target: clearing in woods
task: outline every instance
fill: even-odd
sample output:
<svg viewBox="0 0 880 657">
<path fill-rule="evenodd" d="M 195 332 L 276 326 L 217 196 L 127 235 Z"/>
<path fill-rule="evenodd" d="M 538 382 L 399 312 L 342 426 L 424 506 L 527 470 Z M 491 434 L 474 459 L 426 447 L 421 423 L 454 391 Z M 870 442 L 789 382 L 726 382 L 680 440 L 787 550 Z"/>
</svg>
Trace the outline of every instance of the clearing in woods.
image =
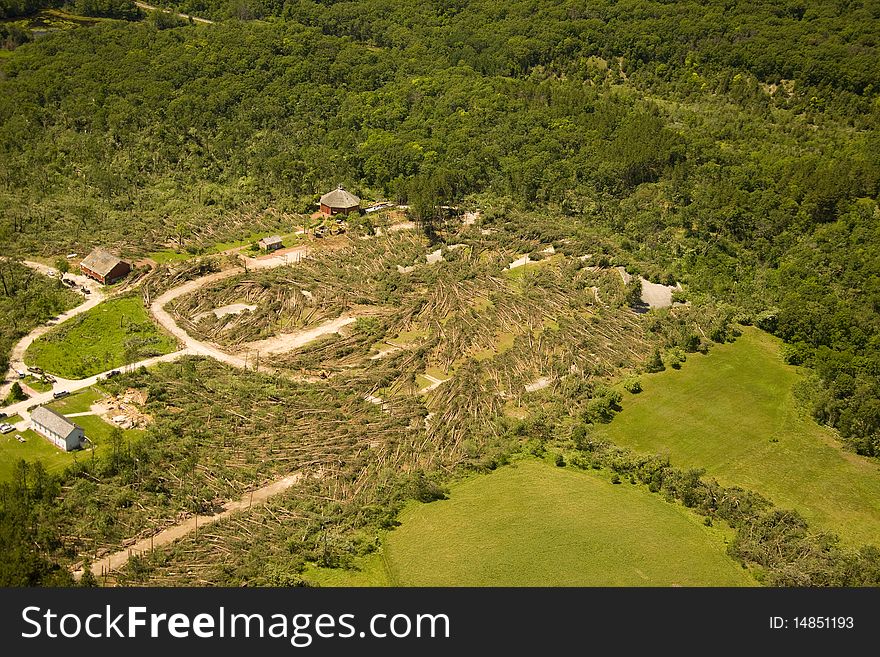
<svg viewBox="0 0 880 657">
<path fill-rule="evenodd" d="M 326 586 L 390 584 L 408 586 L 755 586 L 750 574 L 725 553 L 728 532 L 718 527 L 704 527 L 701 517 L 676 504 L 671 504 L 640 486 L 611 484 L 605 475 L 559 468 L 534 459 L 526 459 L 487 475 L 476 476 L 452 487 L 449 499 L 426 504 L 412 504 L 400 515 L 401 526 L 386 535 L 381 553 L 363 559 L 360 572 L 310 568 L 303 576 Z"/>
<path fill-rule="evenodd" d="M 636 395 L 625 393 L 622 412 L 607 426 L 607 437 L 618 444 L 643 452 L 668 455 L 674 466 L 701 468 L 724 485 L 738 485 L 765 495 L 781 508 L 795 508 L 817 529 L 833 530 L 848 542 L 877 544 L 880 536 L 880 475 L 877 462 L 843 450 L 832 431 L 815 423 L 794 397 L 793 388 L 803 373 L 782 361 L 779 340 L 757 329 L 744 326 L 742 336 L 734 343 L 714 346 L 708 355 L 692 354 L 680 371 L 669 370 L 642 378 L 643 392 Z"/>
<path fill-rule="evenodd" d="M 28 366 L 36 365 L 53 374 L 70 379 L 80 379 L 153 356 L 170 353 L 176 350 L 177 346 L 174 340 L 160 332 L 147 313 L 140 296 L 126 296 L 106 301 L 61 325 L 34 341 L 25 353 L 24 360 Z"/>
</svg>

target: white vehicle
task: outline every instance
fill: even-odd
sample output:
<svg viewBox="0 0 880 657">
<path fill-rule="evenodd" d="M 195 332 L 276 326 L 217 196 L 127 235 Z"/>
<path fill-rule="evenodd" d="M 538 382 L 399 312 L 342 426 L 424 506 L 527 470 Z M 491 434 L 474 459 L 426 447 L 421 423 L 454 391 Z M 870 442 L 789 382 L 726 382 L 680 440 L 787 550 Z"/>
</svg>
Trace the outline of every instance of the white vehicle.
<svg viewBox="0 0 880 657">
<path fill-rule="evenodd" d="M 15 429 L 12 425 L 5 423 L 4 424 L 0 424 L 0 433 L 6 434 L 11 432 L 15 430 Z"/>
</svg>

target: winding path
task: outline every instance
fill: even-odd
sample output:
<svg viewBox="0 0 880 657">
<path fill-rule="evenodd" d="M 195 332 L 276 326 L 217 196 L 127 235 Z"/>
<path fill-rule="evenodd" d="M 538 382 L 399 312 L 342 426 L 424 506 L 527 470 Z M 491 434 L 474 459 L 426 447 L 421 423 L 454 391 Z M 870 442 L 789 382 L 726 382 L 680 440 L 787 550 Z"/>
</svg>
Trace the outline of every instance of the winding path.
<svg viewBox="0 0 880 657">
<path fill-rule="evenodd" d="M 192 21 L 204 24 L 212 24 L 215 22 L 210 20 L 172 11 L 167 9 L 161 8 L 141 2 L 135 0 L 134 4 L 139 8 L 150 11 L 160 11 L 164 13 L 173 14 L 180 18 L 187 20 L 192 19 Z"/>
<path fill-rule="evenodd" d="M 18 372 L 26 372 L 27 368 L 23 361 L 24 353 L 34 340 L 50 331 L 54 326 L 47 324 L 36 327 L 14 345 L 10 353 L 9 362 L 9 368 L 4 380 L 0 385 L 0 400 L 5 399 L 13 383 L 18 380 Z M 100 286 L 93 280 L 79 274 L 67 273 L 64 277 L 75 281 L 78 287 L 84 286 L 91 292 L 81 304 L 59 315 L 55 321 L 56 324 L 64 322 L 95 307 L 104 300 L 105 296 Z M 37 262 L 23 261 L 22 264 L 48 277 L 52 268 Z"/>
</svg>

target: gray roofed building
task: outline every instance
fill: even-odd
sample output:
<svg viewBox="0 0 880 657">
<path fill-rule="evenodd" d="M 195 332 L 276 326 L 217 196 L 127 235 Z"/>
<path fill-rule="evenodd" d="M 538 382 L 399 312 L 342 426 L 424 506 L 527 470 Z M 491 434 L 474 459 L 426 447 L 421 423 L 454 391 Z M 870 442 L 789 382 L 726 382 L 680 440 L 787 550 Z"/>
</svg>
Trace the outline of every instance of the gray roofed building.
<svg viewBox="0 0 880 657">
<path fill-rule="evenodd" d="M 341 213 L 347 214 L 360 209 L 360 198 L 349 192 L 340 185 L 337 189 L 323 195 L 320 200 L 321 211 L 328 215 L 332 214 Z"/>
<path fill-rule="evenodd" d="M 274 250 L 282 248 L 283 244 L 281 236 L 272 236 L 270 237 L 263 238 L 258 241 L 258 245 L 265 250 Z"/>
<path fill-rule="evenodd" d="M 84 438 L 83 429 L 61 414 L 45 406 L 39 406 L 31 412 L 31 422 L 35 431 L 46 437 L 54 444 L 61 449 L 68 451 L 79 448 Z"/>
<path fill-rule="evenodd" d="M 131 271 L 131 265 L 112 254 L 102 249 L 95 249 L 81 262 L 80 267 L 84 274 L 93 278 L 104 284 L 110 284 L 122 278 Z"/>
</svg>

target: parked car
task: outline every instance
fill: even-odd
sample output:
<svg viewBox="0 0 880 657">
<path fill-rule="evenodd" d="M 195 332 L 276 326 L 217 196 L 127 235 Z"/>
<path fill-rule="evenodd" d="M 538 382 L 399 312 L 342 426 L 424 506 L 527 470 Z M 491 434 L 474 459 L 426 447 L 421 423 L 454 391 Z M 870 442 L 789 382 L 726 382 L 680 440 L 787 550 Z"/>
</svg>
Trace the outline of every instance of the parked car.
<svg viewBox="0 0 880 657">
<path fill-rule="evenodd" d="M 15 429 L 12 425 L 4 423 L 5 424 L 0 424 L 0 433 L 5 434 L 9 433 L 15 430 Z"/>
<path fill-rule="evenodd" d="M 8 417 L 7 413 L 3 412 L 0 412 L 0 419 L 4 419 L 4 418 Z"/>
<path fill-rule="evenodd" d="M 81 292 L 86 295 L 89 295 L 91 292 L 87 287 L 83 286 L 81 286 Z"/>
<path fill-rule="evenodd" d="M 32 367 L 28 367 L 28 371 L 34 374 L 43 374 L 43 369 L 35 366 L 30 366 Z"/>
<path fill-rule="evenodd" d="M 57 399 L 68 396 L 70 394 L 69 391 L 64 390 L 62 391 L 58 391 L 53 393 L 53 399 Z"/>
</svg>

